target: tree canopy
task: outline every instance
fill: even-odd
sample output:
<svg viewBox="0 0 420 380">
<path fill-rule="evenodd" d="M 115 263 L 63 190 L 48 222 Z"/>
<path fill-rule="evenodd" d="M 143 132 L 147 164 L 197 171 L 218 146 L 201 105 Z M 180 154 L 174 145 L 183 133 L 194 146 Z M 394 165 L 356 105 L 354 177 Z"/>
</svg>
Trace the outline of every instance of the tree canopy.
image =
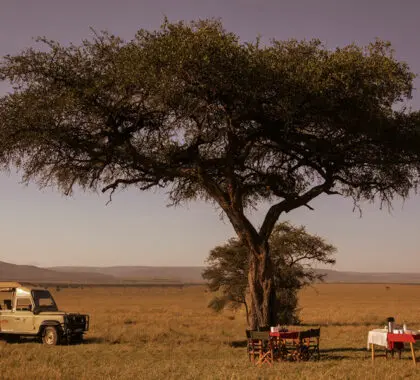
<svg viewBox="0 0 420 380">
<path fill-rule="evenodd" d="M 0 67 L 1 79 L 14 83 L 14 92 L 1 98 L 0 109 L 1 156 L 3 164 L 14 164 L 23 170 L 26 179 L 38 179 L 41 185 L 57 185 L 66 193 L 70 193 L 75 185 L 95 189 L 109 189 L 134 184 L 140 187 L 169 186 L 171 199 L 175 202 L 201 197 L 215 199 L 226 208 L 232 203 L 244 207 L 257 200 L 282 201 L 268 216 L 306 204 L 317 195 L 335 191 L 361 199 L 371 199 L 376 195 L 389 201 L 395 193 L 404 197 L 417 179 L 417 144 L 412 151 L 412 137 L 417 137 L 419 113 L 394 111 L 392 105 L 411 96 L 413 75 L 405 64 L 394 60 L 389 43 L 378 41 L 364 48 L 352 45 L 329 52 L 319 41 L 274 41 L 268 47 L 253 43 L 241 44 L 237 36 L 226 32 L 217 21 L 165 24 L 157 31 L 140 30 L 132 41 L 126 42 L 104 32 L 78 46 L 63 46 L 54 41 L 39 39 L 49 47 L 46 52 L 30 48 L 15 56 L 5 56 Z M 273 218 L 267 218 L 261 230 L 269 234 Z"/>
<path fill-rule="evenodd" d="M 324 279 L 325 275 L 320 271 L 314 270 L 314 266 L 321 264 L 331 265 L 335 264 L 334 255 L 336 248 L 317 235 L 309 234 L 304 226 L 297 227 L 287 222 L 283 222 L 276 225 L 269 240 L 271 258 L 274 269 L 274 287 L 276 295 L 276 301 L 279 305 L 277 319 L 271 322 L 275 324 L 296 324 L 299 320 L 297 313 L 298 301 L 298 291 L 303 287 Z M 207 259 L 207 267 L 203 273 L 203 278 L 207 280 L 210 291 L 215 292 L 216 296 L 211 300 L 209 306 L 215 310 L 220 311 L 227 307 L 238 308 L 244 305 L 248 319 L 249 290 L 248 285 L 248 249 L 237 238 L 232 238 L 226 244 L 215 247 L 210 253 Z"/>
<path fill-rule="evenodd" d="M 120 187 L 135 186 L 144 191 L 157 186 L 167 189 L 170 201 L 175 204 L 200 198 L 215 203 L 226 214 L 238 236 L 254 254 L 249 277 L 253 299 L 252 308 L 256 323 L 267 324 L 270 318 L 271 280 L 268 239 L 280 215 L 302 206 L 310 207 L 309 202 L 321 194 L 338 194 L 353 198 L 355 202 L 378 199 L 390 204 L 394 196 L 408 197 L 410 189 L 417 188 L 419 173 L 418 157 L 420 114 L 397 106 L 411 97 L 414 75 L 406 64 L 395 59 L 389 43 L 378 40 L 365 47 L 353 45 L 329 50 L 319 41 L 274 40 L 265 46 L 258 41 L 243 44 L 237 35 L 227 32 L 217 20 L 165 23 L 156 31 L 140 30 L 130 42 L 106 33 L 99 33 L 79 45 L 64 46 L 42 37 L 43 49 L 29 48 L 16 55 L 4 57 L 0 62 L 0 80 L 12 82 L 13 91 L 0 98 L 0 169 L 19 168 L 25 181 L 37 181 L 40 186 L 56 186 L 65 194 L 71 194 L 75 186 L 88 190 L 113 191 Z M 253 226 L 245 213 L 247 208 L 258 205 L 260 201 L 270 202 L 271 206 L 259 228 Z"/>
</svg>

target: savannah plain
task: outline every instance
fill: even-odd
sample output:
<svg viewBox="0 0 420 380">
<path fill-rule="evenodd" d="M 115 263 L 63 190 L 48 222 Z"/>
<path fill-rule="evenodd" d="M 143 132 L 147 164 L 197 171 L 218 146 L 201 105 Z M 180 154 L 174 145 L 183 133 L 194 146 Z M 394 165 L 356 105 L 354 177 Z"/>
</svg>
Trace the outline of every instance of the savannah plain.
<svg viewBox="0 0 420 380">
<path fill-rule="evenodd" d="M 415 369 L 407 349 L 403 354 L 402 360 L 387 360 L 380 356 L 373 364 L 366 348 L 367 333 L 370 329 L 382 327 L 387 316 L 394 316 L 399 324 L 404 322 L 411 328 L 420 328 L 420 285 L 348 284 L 321 284 L 303 290 L 300 295 L 301 318 L 303 327 L 321 325 L 321 358 L 319 362 L 314 361 L 298 363 L 274 363 L 273 367 L 255 367 L 247 360 L 245 333 L 246 328 L 244 310 L 216 313 L 206 307 L 212 296 L 204 286 L 152 287 L 89 287 L 57 290 L 50 288 L 60 308 L 64 310 L 90 313 L 91 327 L 83 344 L 46 347 L 34 341 L 22 341 L 18 343 L 7 343 L 0 340 L 0 379 L 281 379 L 381 379 L 420 378 L 420 363 Z M 416 355 L 420 357 L 420 346 Z"/>
</svg>

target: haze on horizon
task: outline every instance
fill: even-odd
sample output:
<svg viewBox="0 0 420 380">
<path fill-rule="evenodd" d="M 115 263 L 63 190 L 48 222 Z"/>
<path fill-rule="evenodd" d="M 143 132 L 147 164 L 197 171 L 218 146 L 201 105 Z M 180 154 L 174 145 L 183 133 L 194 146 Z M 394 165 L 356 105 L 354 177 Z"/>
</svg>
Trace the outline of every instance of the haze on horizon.
<svg viewBox="0 0 420 380">
<path fill-rule="evenodd" d="M 141 192 L 134 189 L 116 193 L 111 204 L 106 206 L 108 195 L 76 192 L 72 198 L 66 198 L 53 189 L 39 190 L 33 183 L 27 187 L 19 184 L 20 177 L 14 173 L 0 173 L 0 224 L 1 248 L 0 261 L 45 266 L 65 265 L 98 266 L 128 265 L 163 266 L 202 266 L 210 249 L 235 235 L 227 220 L 220 220 L 220 212 L 211 205 L 200 202 L 189 203 L 188 207 L 168 208 L 164 192 Z M 36 46 L 34 37 L 43 36 L 66 44 L 72 41 L 76 44 L 92 35 L 90 27 L 96 30 L 106 30 L 127 40 L 131 39 L 139 28 L 157 29 L 165 16 L 171 21 L 213 17 L 221 19 L 226 29 L 237 34 L 245 41 L 254 40 L 259 34 L 265 42 L 271 38 L 284 39 L 320 38 L 329 48 L 355 43 L 363 46 L 378 37 L 392 42 L 398 59 L 406 61 L 414 73 L 420 73 L 420 34 L 417 27 L 420 4 L 414 0 L 400 1 L 380 0 L 344 2 L 331 0 L 312 1 L 240 0 L 225 1 L 181 0 L 176 2 L 169 0 L 121 0 L 117 2 L 94 0 L 55 0 L 23 1 L 0 0 L 0 56 L 16 53 L 29 46 Z M 364 204 L 362 218 L 353 209 L 353 201 L 333 196 L 324 196 L 310 203 L 316 211 L 301 208 L 281 217 L 297 225 L 304 224 L 310 233 L 317 233 L 338 247 L 337 264 L 333 269 L 348 271 L 383 272 L 420 272 L 420 248 L 418 243 L 420 207 L 420 195 L 413 195 L 404 203 L 395 200 L 392 213 L 379 209 L 379 204 Z M 251 217 L 258 225 L 268 207 L 263 204 L 260 210 L 252 212 Z M 411 106 L 415 109 L 420 109 L 420 93 L 415 89 Z M 9 90 L 5 84 L 0 83 L 0 95 Z"/>
</svg>

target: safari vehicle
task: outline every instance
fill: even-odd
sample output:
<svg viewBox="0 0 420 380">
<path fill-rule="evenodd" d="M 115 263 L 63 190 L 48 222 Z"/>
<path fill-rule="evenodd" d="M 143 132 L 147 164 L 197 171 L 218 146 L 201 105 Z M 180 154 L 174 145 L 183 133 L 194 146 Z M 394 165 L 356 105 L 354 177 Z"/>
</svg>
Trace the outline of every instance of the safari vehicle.
<svg viewBox="0 0 420 380">
<path fill-rule="evenodd" d="M 0 336 L 10 341 L 16 340 L 21 336 L 32 336 L 40 338 L 45 345 L 52 346 L 56 345 L 62 342 L 81 342 L 83 339 L 83 334 L 89 329 L 89 316 L 76 313 L 67 313 L 59 310 L 52 296 L 48 290 L 28 283 L 8 282 L 0 282 Z"/>
</svg>

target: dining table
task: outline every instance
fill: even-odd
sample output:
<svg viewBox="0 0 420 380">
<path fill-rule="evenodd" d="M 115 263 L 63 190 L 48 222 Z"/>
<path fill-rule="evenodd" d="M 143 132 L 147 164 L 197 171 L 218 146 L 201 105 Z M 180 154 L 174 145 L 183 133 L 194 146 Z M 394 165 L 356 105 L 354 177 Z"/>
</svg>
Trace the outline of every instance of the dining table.
<svg viewBox="0 0 420 380">
<path fill-rule="evenodd" d="M 393 333 L 389 333 L 387 334 L 388 344 L 390 349 L 393 350 L 395 345 L 404 345 L 405 343 L 409 343 L 411 351 L 411 354 L 414 365 L 416 365 L 416 358 L 415 354 L 414 345 L 416 342 L 420 341 L 420 333 L 413 334 L 411 333 L 401 333 L 397 334 Z"/>
<path fill-rule="evenodd" d="M 299 338 L 299 331 L 272 331 L 269 333 L 270 337 L 277 339 L 282 339 L 295 340 Z"/>
<path fill-rule="evenodd" d="M 416 358 L 415 354 L 414 345 L 416 342 L 420 341 L 420 332 L 416 331 L 401 331 L 389 333 L 387 329 L 375 329 L 368 332 L 367 348 L 371 350 L 371 354 L 372 362 L 378 356 L 375 352 L 375 346 L 381 346 L 385 348 L 385 357 L 388 358 L 388 352 L 391 352 L 392 356 L 394 356 L 394 352 L 398 350 L 399 358 L 401 358 L 401 352 L 404 348 L 404 344 L 408 343 L 410 345 L 411 355 L 414 364 L 416 365 Z"/>
</svg>

